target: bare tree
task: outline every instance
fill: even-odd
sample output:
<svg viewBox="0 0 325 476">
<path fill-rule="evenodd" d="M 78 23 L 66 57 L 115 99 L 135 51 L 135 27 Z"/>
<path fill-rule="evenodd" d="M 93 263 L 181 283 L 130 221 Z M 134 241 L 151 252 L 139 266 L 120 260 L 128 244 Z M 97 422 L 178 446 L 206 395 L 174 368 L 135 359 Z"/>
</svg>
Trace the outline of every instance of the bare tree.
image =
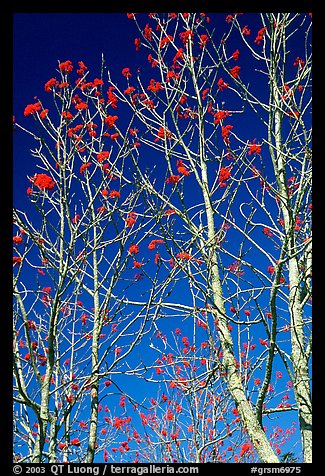
<svg viewBox="0 0 325 476">
<path fill-rule="evenodd" d="M 82 411 L 88 412 L 87 452 L 81 457 L 90 463 L 95 455 L 98 424 L 98 383 L 113 371 L 119 373 L 120 362 L 128 355 L 150 329 L 155 319 L 146 309 L 132 311 L 117 297 L 135 282 L 129 271 L 136 267 L 137 246 L 133 243 L 139 234 L 136 226 L 139 191 L 134 188 L 131 180 L 123 170 L 128 148 L 118 145 L 107 131 L 115 118 L 105 112 L 110 104 L 102 106 L 99 91 L 103 80 L 97 79 L 83 94 L 83 100 L 76 92 L 81 86 L 71 86 L 69 82 L 70 62 L 59 63 L 61 82 L 52 79 L 45 87 L 53 92 L 54 110 L 49 113 L 39 104 L 26 106 L 25 115 L 33 114 L 38 130 L 31 133 L 38 144 L 32 153 L 38 160 L 39 172 L 30 177 L 31 186 L 27 191 L 37 213 L 31 213 L 32 218 L 24 211 L 14 210 L 14 223 L 18 230 L 13 239 L 18 252 L 14 259 L 15 270 L 14 279 L 15 313 L 14 326 L 15 331 L 14 352 L 15 388 L 17 439 L 28 443 L 30 450 L 24 457 L 27 461 L 40 462 L 46 457 L 51 462 L 56 462 L 58 440 L 68 450 L 69 444 L 81 445 L 79 438 L 73 438 L 72 429 Z M 82 63 L 79 73 L 81 81 L 86 77 L 85 68 Z M 34 418 L 37 429 L 35 436 L 29 423 Z M 138 222 L 150 229 L 150 223 L 142 219 Z M 42 286 L 42 279 L 51 285 Z M 48 449 L 43 451 L 46 440 Z M 69 111 L 75 108 L 75 116 Z"/>
<path fill-rule="evenodd" d="M 36 119 L 33 132 L 16 123 L 16 129 L 28 132 L 39 144 L 33 152 L 42 171 L 30 177 L 29 196 L 38 213 L 38 223 L 25 211 L 14 210 L 17 254 L 14 258 L 15 335 L 14 346 L 16 441 L 17 457 L 34 462 L 63 460 L 92 462 L 97 452 L 104 451 L 104 460 L 115 458 L 118 451 L 122 461 L 158 461 L 244 461 L 279 462 L 280 446 L 265 425 L 265 419 L 291 412 L 298 412 L 304 461 L 311 462 L 310 328 L 311 270 L 311 74 L 310 15 L 299 13 L 227 15 L 222 33 L 214 31 L 214 20 L 204 13 L 152 14 L 146 15 L 127 14 L 137 28 L 136 51 L 147 54 L 149 72 L 125 67 L 117 83 L 103 60 L 101 77 L 90 81 L 88 68 L 80 61 L 77 82 L 72 83 L 73 63 L 59 62 L 60 81 L 52 77 L 44 87 L 53 97 L 55 110 L 47 110 L 40 101 L 27 107 L 24 113 Z M 156 396 L 140 401 L 131 388 L 122 388 L 122 377 L 157 389 Z M 122 416 L 107 407 L 102 429 L 101 411 L 106 398 L 118 399 Z M 279 383 L 285 373 L 295 394 L 293 404 Z M 126 411 L 132 405 L 140 426 Z M 250 58 L 250 63 L 240 64 L 242 54 Z M 301 50 L 297 54 L 289 52 L 293 45 Z M 41 279 L 50 281 L 52 286 L 42 286 Z M 152 156 L 150 168 L 144 164 Z"/>
</svg>

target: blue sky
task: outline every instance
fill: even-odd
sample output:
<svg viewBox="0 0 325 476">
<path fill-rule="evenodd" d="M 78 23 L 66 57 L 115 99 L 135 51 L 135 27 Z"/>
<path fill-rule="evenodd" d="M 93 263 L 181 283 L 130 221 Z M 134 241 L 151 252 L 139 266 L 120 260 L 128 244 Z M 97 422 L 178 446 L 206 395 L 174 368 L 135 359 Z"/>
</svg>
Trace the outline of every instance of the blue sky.
<svg viewBox="0 0 325 476">
<path fill-rule="evenodd" d="M 118 72 L 134 57 L 134 47 L 127 34 L 120 34 L 131 26 L 125 14 L 113 13 L 106 14 L 78 13 L 20 13 L 14 15 L 13 58 L 13 110 L 17 121 L 21 121 L 25 105 L 34 102 L 34 96 L 36 95 L 43 99 L 47 97 L 43 87 L 46 82 L 54 75 L 59 63 L 70 59 L 75 64 L 81 60 L 93 71 L 100 72 L 102 53 L 113 71 Z M 23 179 L 30 170 L 31 159 L 25 146 L 27 142 L 15 141 L 14 179 Z M 15 198 L 20 199 L 16 194 Z"/>
<path fill-rule="evenodd" d="M 45 102 L 50 97 L 44 91 L 44 84 L 54 75 L 59 61 L 71 60 L 74 65 L 81 60 L 88 66 L 92 77 L 98 76 L 100 70 L 102 53 L 114 80 L 123 81 L 121 71 L 125 66 L 135 70 L 139 64 L 144 69 L 149 67 L 145 61 L 146 53 L 136 54 L 133 39 L 138 36 L 135 25 L 122 13 L 25 13 L 14 14 L 13 70 L 14 74 L 14 83 L 13 112 L 18 123 L 27 124 L 28 118 L 23 117 L 24 106 L 35 101 L 34 97 L 38 97 Z M 33 146 L 33 142 L 19 131 L 14 138 L 14 160 L 13 164 L 14 182 L 14 202 L 19 207 L 28 207 L 25 194 L 28 183 L 25 175 L 32 175 L 35 171 L 35 160 L 30 154 L 29 149 Z M 243 135 L 248 139 L 261 138 L 263 133 L 255 126 L 253 132 L 250 128 L 249 120 L 242 121 L 240 116 L 237 121 Z M 217 17 L 223 27 L 225 13 L 221 13 Z M 233 252 L 237 250 L 236 234 L 234 234 Z M 162 322 L 162 328 L 170 329 L 169 322 Z M 249 58 L 243 53 L 241 60 L 242 65 Z M 253 29 L 254 25 L 249 14 L 247 21 Z M 146 290 L 146 284 L 139 282 L 140 289 Z M 292 419 L 291 414 L 285 422 L 289 425 Z M 145 159 L 150 164 L 150 152 Z M 272 248 L 271 240 L 265 246 Z M 183 298 L 182 292 L 178 291 L 180 300 Z M 143 387 L 137 394 L 143 396 Z M 252 36 L 256 34 L 257 24 Z M 262 265 L 267 267 L 267 261 Z M 235 118 L 232 123 L 237 123 Z"/>
</svg>

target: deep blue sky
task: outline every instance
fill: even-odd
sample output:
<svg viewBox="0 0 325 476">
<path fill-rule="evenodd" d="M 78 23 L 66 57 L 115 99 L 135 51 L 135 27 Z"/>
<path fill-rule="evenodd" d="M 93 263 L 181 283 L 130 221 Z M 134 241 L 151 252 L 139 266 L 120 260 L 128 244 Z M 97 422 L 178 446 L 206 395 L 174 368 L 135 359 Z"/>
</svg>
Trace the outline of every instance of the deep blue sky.
<svg viewBox="0 0 325 476">
<path fill-rule="evenodd" d="M 56 70 L 59 62 L 71 60 L 76 70 L 78 61 L 82 60 L 88 67 L 92 78 L 100 76 L 102 54 L 114 80 L 123 84 L 125 80 L 120 73 L 124 67 L 129 67 L 134 70 L 139 66 L 149 68 L 148 73 L 153 77 L 157 77 L 157 72 L 150 67 L 147 61 L 148 50 L 141 48 L 139 54 L 135 51 L 134 40 L 139 34 L 133 20 L 128 19 L 126 13 L 16 13 L 13 18 L 13 113 L 18 123 L 25 124 L 28 129 L 32 124 L 31 118 L 25 118 L 23 114 L 25 106 L 36 101 L 36 96 L 44 101 L 44 108 L 51 102 L 50 95 L 44 91 L 44 84 L 51 78 L 59 75 Z M 34 173 L 35 160 L 31 156 L 29 151 L 35 145 L 29 136 L 20 132 L 14 136 L 14 155 L 13 170 L 15 187 L 26 183 L 26 176 Z M 227 12 L 217 14 L 213 14 L 211 25 L 216 25 L 216 34 L 221 36 L 228 26 L 225 20 Z M 250 14 L 245 14 L 245 19 L 250 25 L 253 39 L 260 26 L 255 24 Z M 241 63 L 249 63 L 249 59 L 246 55 L 245 48 L 241 49 Z M 232 95 L 232 103 L 226 107 L 235 107 L 236 96 Z M 146 15 L 140 23 L 144 25 L 149 20 Z M 21 196 L 16 194 L 14 198 L 19 204 Z M 247 121 L 242 121 L 242 127 L 247 127 Z M 248 137 L 251 132 L 247 130 Z"/>
<path fill-rule="evenodd" d="M 64 61 L 69 58 L 74 62 L 81 59 L 92 67 L 100 67 L 102 52 L 104 54 L 108 62 L 118 68 L 124 66 L 124 58 L 135 52 L 129 37 L 125 32 L 130 29 L 132 22 L 122 13 L 106 13 L 102 14 L 88 13 L 32 13 L 22 14 L 14 14 L 14 68 L 15 102 L 26 101 L 26 95 L 35 91 L 47 80 L 50 72 L 57 67 L 57 60 Z M 24 89 L 16 86 L 24 84 Z"/>
<path fill-rule="evenodd" d="M 138 35 L 136 27 L 131 20 L 127 18 L 125 13 L 19 13 L 14 15 L 13 56 L 13 112 L 18 122 L 28 127 L 32 122 L 32 118 L 24 118 L 23 113 L 26 105 L 35 102 L 34 96 L 46 99 L 45 105 L 51 102 L 48 94 L 44 92 L 44 84 L 51 78 L 57 75 L 56 70 L 59 61 L 71 60 L 76 69 L 77 62 L 81 60 L 89 67 L 91 78 L 100 77 L 101 57 L 103 53 L 107 65 L 112 74 L 113 79 L 121 80 L 121 70 L 125 67 L 134 68 L 146 59 L 147 53 L 136 55 L 133 40 Z M 14 182 L 18 188 L 14 198 L 17 205 L 26 204 L 27 200 L 24 192 L 29 184 L 26 175 L 32 175 L 35 171 L 35 160 L 30 154 L 29 149 L 36 145 L 18 130 L 14 140 Z M 255 129 L 248 138 L 252 139 L 258 134 Z M 251 35 L 255 38 L 256 28 Z M 225 19 L 226 12 L 220 16 Z M 245 64 L 242 57 L 240 64 Z M 226 26 L 221 23 L 221 28 Z M 153 71 L 152 76 L 157 76 Z"/>
<path fill-rule="evenodd" d="M 75 66 L 80 59 L 87 65 L 95 77 L 100 75 L 102 52 L 111 71 L 121 72 L 122 68 L 127 66 L 135 52 L 133 43 L 126 31 L 130 32 L 133 26 L 135 38 L 135 27 L 124 13 L 18 13 L 14 15 L 13 32 L 13 112 L 17 121 L 27 124 L 23 115 L 24 108 L 27 104 L 35 102 L 34 96 L 45 97 L 44 85 L 51 77 L 55 76 L 59 61 L 71 60 Z M 15 154 L 14 167 L 14 183 L 21 182 L 27 174 L 32 174 L 33 161 L 29 153 L 29 148 L 34 146 L 32 140 L 28 149 L 27 137 L 20 133 L 19 141 L 14 139 Z"/>
<path fill-rule="evenodd" d="M 13 18 L 13 112 L 17 122 L 28 125 L 32 123 L 24 118 L 23 112 L 26 105 L 35 102 L 35 96 L 45 100 L 44 104 L 48 103 L 50 99 L 48 94 L 44 92 L 44 83 L 57 74 L 56 70 L 59 62 L 71 60 L 76 69 L 78 61 L 82 60 L 89 68 L 91 77 L 99 77 L 100 73 L 102 53 L 114 80 L 119 81 L 124 80 L 121 75 L 121 70 L 125 67 L 135 68 L 139 65 L 143 66 L 144 62 L 148 68 L 147 49 L 142 48 L 139 53 L 135 53 L 134 38 L 139 35 L 133 20 L 128 19 L 126 13 L 14 13 Z M 31 173 L 30 167 L 32 163 L 28 152 L 33 143 L 28 144 L 27 136 L 23 138 L 23 134 L 19 133 L 19 140 L 14 140 L 15 153 L 14 168 L 14 181 L 20 181 L 26 174 Z M 220 35 L 228 28 L 225 19 L 228 12 L 210 15 L 214 17 L 210 24 L 216 27 L 216 36 Z M 241 73 L 244 81 L 251 82 L 250 76 L 245 76 L 249 70 L 251 59 L 245 48 L 241 47 L 241 55 L 239 63 L 243 66 Z M 240 19 L 241 25 L 247 23 L 251 29 L 250 41 L 253 41 L 261 24 L 254 22 L 254 16 L 245 13 Z M 247 138 L 257 137 L 257 141 L 261 138 L 256 130 L 250 131 L 249 121 L 242 121 L 242 127 L 247 127 Z M 303 55 L 303 49 L 294 44 L 293 50 L 297 50 L 297 54 Z M 149 20 L 146 16 L 141 22 L 143 26 Z M 156 71 L 152 70 L 149 74 L 156 77 Z M 233 41 L 234 49 L 238 47 L 237 42 Z M 260 87 L 260 80 L 253 87 Z M 229 5 L 229 13 L 233 6 Z M 227 106 L 234 107 L 233 103 Z M 236 100 L 233 95 L 232 101 Z"/>
</svg>

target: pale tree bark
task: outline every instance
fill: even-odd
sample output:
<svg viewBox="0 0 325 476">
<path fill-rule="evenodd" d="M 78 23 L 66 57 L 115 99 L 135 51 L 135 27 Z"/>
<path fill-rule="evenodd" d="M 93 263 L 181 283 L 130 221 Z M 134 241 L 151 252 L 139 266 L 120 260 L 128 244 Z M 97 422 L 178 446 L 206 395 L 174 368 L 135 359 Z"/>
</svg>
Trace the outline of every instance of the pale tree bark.
<svg viewBox="0 0 325 476">
<path fill-rule="evenodd" d="M 268 118 L 264 123 L 268 128 L 268 141 L 277 182 L 279 205 L 284 221 L 285 237 L 282 248 L 281 255 L 288 264 L 290 289 L 288 307 L 291 316 L 292 350 L 291 361 L 293 365 L 294 385 L 301 425 L 305 461 L 310 463 L 311 433 L 311 405 L 308 370 L 309 352 L 305 352 L 304 322 L 302 318 L 301 301 L 299 289 L 301 282 L 299 275 L 297 257 L 299 249 L 296 244 L 293 230 L 299 206 L 294 209 L 289 197 L 286 182 L 286 155 L 282 141 L 282 123 L 285 107 L 280 101 L 280 91 L 288 90 L 285 81 L 285 67 L 287 59 L 286 39 L 294 33 L 287 34 L 286 28 L 297 19 L 299 15 L 281 14 L 277 16 L 270 14 L 266 22 L 262 14 L 263 33 L 268 37 L 267 46 L 264 45 L 262 53 L 258 53 L 249 46 L 242 31 L 241 36 L 256 59 L 265 61 L 267 74 L 269 74 L 270 100 L 269 105 L 260 100 L 239 80 L 234 80 L 239 87 L 244 89 L 244 98 L 252 107 L 255 112 L 259 106 L 267 112 Z M 271 301 L 272 329 L 270 333 L 270 346 L 267 372 L 255 413 L 247 399 L 235 365 L 232 338 L 227 326 L 228 322 L 224 306 L 224 301 L 218 269 L 217 251 L 215 245 L 215 228 L 214 215 L 216 210 L 211 203 L 211 190 L 208 184 L 207 166 L 205 162 L 206 152 L 205 148 L 206 136 L 204 128 L 205 120 L 202 108 L 201 93 L 203 88 L 199 89 L 196 80 L 200 66 L 194 65 L 194 58 L 191 45 L 192 41 L 194 21 L 186 18 L 185 22 L 189 36 L 186 45 L 186 65 L 182 70 L 182 74 L 187 67 L 191 74 L 191 78 L 196 97 L 197 109 L 195 115 L 198 119 L 199 148 L 198 155 L 200 162 L 201 177 L 198 181 L 202 191 L 207 222 L 207 233 L 209 262 L 207 264 L 211 281 L 211 287 L 213 295 L 213 303 L 216 307 L 220 324 L 220 340 L 223 351 L 223 362 L 227 370 L 227 380 L 230 391 L 237 405 L 244 423 L 262 461 L 276 462 L 278 459 L 266 438 L 262 425 L 262 408 L 267 388 L 271 379 L 273 357 L 278 348 L 276 343 L 277 325 L 277 315 L 275 302 L 280 278 L 281 264 L 277 268 L 277 276 L 274 283 Z M 184 155 L 192 166 L 194 161 L 183 140 L 183 135 L 178 132 L 177 139 L 183 147 Z M 177 131 L 177 124 L 174 119 L 172 101 L 167 92 L 169 85 L 163 81 L 166 92 L 168 108 Z M 155 51 L 162 78 L 166 72 L 159 50 Z M 150 124 L 149 114 L 137 112 L 137 115 L 144 124 Z M 215 63 L 216 69 L 221 65 L 226 70 L 226 52 L 223 59 L 220 55 L 220 63 Z M 163 32 L 162 39 L 166 33 L 166 26 L 162 21 L 159 26 Z M 301 177 L 302 189 L 307 186 L 304 183 L 304 163 Z M 165 115 L 162 116 L 161 126 L 166 127 Z M 290 106 L 289 113 L 295 117 L 295 110 Z M 296 126 L 292 126 L 291 134 L 295 137 Z M 169 155 L 166 151 L 166 159 L 170 165 Z M 197 175 L 196 162 L 193 169 Z M 299 133 L 296 136 L 300 143 Z M 213 78 L 209 82 L 213 84 Z"/>
<path fill-rule="evenodd" d="M 34 154 L 57 181 L 58 193 L 38 191 L 34 199 L 43 223 L 38 230 L 22 212 L 15 212 L 15 224 L 29 234 L 26 247 L 15 280 L 17 330 L 14 341 L 16 402 L 36 416 L 39 431 L 34 439 L 29 438 L 28 462 L 74 461 L 92 463 L 96 454 L 111 445 L 124 420 L 110 413 L 110 397 L 119 394 L 133 404 L 132 387 L 123 393 L 117 382 L 120 374 L 175 389 L 176 399 L 166 397 L 152 404 L 152 419 L 143 417 L 146 400 L 136 404 L 143 426 L 151 424 L 149 432 L 142 430 L 147 445 L 143 457 L 172 461 L 171 445 L 180 461 L 202 462 L 207 455 L 214 463 L 221 459 L 221 443 L 237 431 L 237 449 L 246 441 L 238 460 L 256 456 L 261 463 L 279 463 L 280 451 L 264 426 L 265 416 L 286 411 L 298 411 L 304 460 L 311 463 L 311 400 L 309 366 L 311 347 L 304 309 L 311 295 L 311 241 L 296 237 L 297 217 L 309 199 L 310 169 L 309 130 L 295 114 L 295 103 L 282 99 L 285 76 L 287 27 L 300 15 L 260 14 L 264 38 L 259 51 L 248 42 L 236 15 L 221 43 L 215 43 L 203 14 L 150 14 L 150 22 L 156 22 L 157 30 L 137 26 L 145 47 L 152 53 L 150 61 L 160 79 L 147 82 L 140 72 L 132 78 L 126 70 L 127 91 L 113 83 L 108 71 L 108 102 L 93 83 L 83 84 L 88 73 L 73 88 L 53 91 L 60 122 L 55 128 L 55 120 L 41 121 L 38 111 L 34 117 L 51 141 L 35 135 L 40 147 Z M 231 69 L 227 43 L 235 27 L 254 58 L 263 63 L 269 82 L 262 101 Z M 249 148 L 257 144 L 224 127 L 226 118 L 244 113 L 244 104 L 249 104 L 262 120 L 275 178 L 267 180 L 254 166 L 263 157 Z M 32 246 L 52 264 L 55 295 L 46 305 L 44 316 L 38 312 L 37 303 L 42 304 L 41 286 L 28 291 L 18 277 L 26 263 L 34 268 Z M 280 359 L 293 383 L 295 404 L 266 407 L 273 400 L 268 392 Z M 191 318 L 193 343 L 189 357 L 177 341 L 176 332 L 169 329 L 171 338 L 158 339 L 168 326 L 179 325 Z M 160 167 L 165 178 L 143 170 L 140 143 L 161 157 Z M 133 113 L 124 134 L 113 109 L 119 101 Z M 280 329 L 278 303 L 290 319 L 291 353 Z M 223 87 L 241 99 L 235 111 L 224 111 Z M 298 187 L 292 197 L 287 182 L 287 170 L 298 171 Z M 40 356 L 37 345 L 46 351 L 46 373 L 41 376 L 37 360 Z M 147 279 L 139 299 L 130 287 L 143 276 Z M 179 398 L 186 403 L 191 432 L 187 434 Z M 79 108 L 71 128 L 66 114 L 75 102 Z M 250 353 L 263 329 L 268 342 L 262 340 L 256 356 Z M 135 363 L 133 350 L 140 344 L 149 345 L 150 352 L 140 352 Z M 226 242 L 227 227 L 232 227 L 237 244 Z M 255 213 L 266 219 L 274 231 L 269 236 L 261 217 L 254 223 Z M 101 407 L 107 403 L 107 416 L 101 434 Z M 283 126 L 288 111 L 293 120 L 288 134 Z M 166 417 L 165 401 L 172 408 L 177 407 L 176 415 Z M 289 84 L 295 89 L 310 67 L 308 58 L 308 69 Z M 155 259 L 142 254 L 143 246 L 156 251 Z M 75 201 L 74 180 L 85 202 Z M 197 325 L 204 327 L 206 340 L 197 337 Z M 241 280 L 240 266 L 247 267 L 249 278 Z M 37 239 L 43 233 L 47 242 L 43 249 Z M 79 299 L 83 292 L 87 301 L 85 309 Z M 188 442 L 190 452 L 185 454 L 181 445 Z M 134 442 L 141 438 L 131 436 L 131 425 L 127 437 Z M 157 364 L 152 359 L 152 349 L 158 353 Z M 222 181 L 221 170 L 228 172 L 228 179 Z M 273 235 L 275 248 L 265 241 Z M 132 277 L 127 273 L 136 268 L 140 272 Z M 132 176 L 124 163 L 133 164 Z M 79 415 L 87 415 L 88 421 L 79 421 Z M 283 272 L 287 273 L 288 283 L 283 284 Z M 255 385 L 255 371 L 262 383 Z M 21 355 L 24 344 L 29 357 Z M 130 195 L 119 201 L 126 189 Z M 254 188 L 259 177 L 262 188 Z M 231 324 L 236 325 L 237 335 L 232 332 Z M 175 161 L 180 175 L 174 175 Z M 30 320 L 34 312 L 38 325 Z M 230 423 L 222 416 L 228 411 Z M 192 179 L 193 191 L 186 187 Z M 63 85 L 69 78 L 62 73 Z M 125 399 L 121 405 L 126 416 Z M 283 218 L 282 229 L 276 222 Z M 50 222 L 55 213 L 58 222 Z M 160 255 L 157 242 L 164 250 Z M 241 190 L 246 202 L 241 203 Z"/>
<path fill-rule="evenodd" d="M 244 428 L 246 428 L 249 436 L 262 462 L 275 463 L 280 462 L 267 438 L 257 415 L 249 402 L 245 393 L 241 379 L 236 368 L 236 363 L 234 355 L 234 345 L 232 337 L 228 327 L 229 322 L 224 305 L 224 298 L 219 273 L 217 252 L 216 248 L 215 231 L 216 228 L 213 209 L 210 198 L 210 189 L 208 181 L 208 177 L 207 166 L 205 162 L 206 153 L 204 143 L 204 117 L 202 111 L 201 97 L 196 82 L 194 69 L 192 63 L 192 76 L 198 104 L 198 116 L 200 135 L 199 152 L 202 177 L 201 183 L 207 221 L 208 253 L 207 273 L 210 275 L 213 299 L 213 303 L 215 307 L 219 330 L 219 337 L 223 353 L 222 366 L 225 369 L 227 385 L 230 393 L 233 398 L 242 420 Z M 189 55 L 192 57 L 191 47 L 189 46 Z"/>
<path fill-rule="evenodd" d="M 98 422 L 98 400 L 99 370 L 99 337 L 101 330 L 100 308 L 99 295 L 98 269 L 97 252 L 98 242 L 96 225 L 93 230 L 93 234 L 94 250 L 92 258 L 93 260 L 94 278 L 93 287 L 94 311 L 94 319 L 93 338 L 91 362 L 92 367 L 91 370 L 91 399 L 90 422 L 88 445 L 86 460 L 87 464 L 93 462 L 96 446 L 96 442 Z M 94 210 L 92 208 L 92 218 L 95 222 L 96 218 Z"/>
<path fill-rule="evenodd" d="M 102 151 L 106 116 L 96 101 L 93 114 L 99 118 L 101 131 L 98 139 L 88 141 L 88 161 L 91 157 L 99 175 L 95 188 L 91 174 L 80 172 L 80 166 L 85 163 L 85 158 L 78 150 L 67 130 L 68 123 L 62 114 L 45 124 L 38 116 L 40 135 L 36 135 L 17 125 L 22 130 L 33 136 L 40 146 L 32 153 L 39 159 L 43 169 L 54 176 L 56 181 L 56 193 L 37 190 L 34 200 L 41 225 L 34 225 L 23 211 L 14 209 L 14 222 L 24 236 L 27 244 L 22 256 L 22 263 L 14 277 L 14 297 L 16 302 L 15 327 L 15 390 L 19 396 L 16 401 L 32 409 L 37 421 L 37 435 L 32 435 L 29 451 L 26 460 L 39 463 L 46 461 L 56 462 L 58 457 L 58 446 L 64 462 L 70 461 L 71 455 L 70 445 L 72 438 L 79 447 L 87 439 L 87 449 L 84 456 L 77 456 L 77 461 L 92 462 L 96 452 L 104 446 L 105 438 L 98 445 L 98 401 L 99 385 L 124 358 L 114 359 L 108 366 L 104 360 L 112 355 L 128 328 L 137 327 L 136 336 L 130 344 L 123 343 L 124 355 L 128 355 L 149 330 L 155 319 L 147 314 L 144 318 L 126 313 L 125 318 L 119 318 L 122 305 L 114 299 L 116 311 L 110 309 L 109 318 L 105 311 L 117 285 L 122 293 L 121 276 L 130 266 L 131 257 L 127 250 L 136 231 L 134 226 L 132 235 L 126 220 L 136 204 L 140 195 L 133 185 L 129 197 L 124 197 L 124 208 L 119 215 L 118 205 L 107 202 L 97 210 L 100 191 L 113 180 L 95 159 Z M 45 276 L 43 269 L 50 270 L 48 279 L 52 279 L 53 287 L 42 289 L 38 281 L 35 289 L 27 290 L 21 278 L 25 266 L 36 272 L 38 266 L 32 263 L 41 258 L 43 263 L 38 270 Z M 89 413 L 88 436 L 82 441 L 71 436 L 78 431 L 75 415 L 82 411 Z M 54 95 L 58 112 L 64 113 L 70 107 L 75 88 L 70 91 Z M 80 331 L 80 318 L 76 318 L 78 310 L 84 306 L 78 298 L 83 291 L 90 303 L 81 328 L 88 331 Z M 82 190 L 84 200 L 77 215 L 74 201 L 74 184 Z M 120 186 L 133 184 L 123 174 L 123 165 L 118 168 L 110 164 L 120 181 Z M 101 333 L 104 325 L 120 326 L 109 333 L 104 352 Z M 86 115 L 80 119 L 85 141 L 89 140 L 87 124 L 91 117 Z M 87 409 L 81 407 L 87 395 L 90 391 L 91 405 Z M 90 350 L 83 358 L 82 350 L 86 345 L 88 336 L 91 340 Z M 42 376 L 38 360 L 39 356 L 46 367 Z M 76 369 L 84 364 L 87 369 L 76 376 Z M 117 153 L 117 159 L 127 153 L 122 146 Z M 21 354 L 21 346 L 29 351 L 25 359 Z M 104 249 L 113 248 L 110 255 L 105 256 Z M 38 347 L 45 351 L 43 356 L 38 355 Z M 28 299 L 31 295 L 36 296 L 33 303 Z M 53 137 L 57 148 L 52 151 Z M 34 312 L 37 323 L 31 320 Z M 43 314 L 36 306 L 43 306 Z M 37 341 L 30 336 L 32 331 L 36 337 Z M 63 355 L 69 355 L 65 364 Z M 112 228 L 110 236 L 107 232 L 108 227 Z M 49 297 L 49 292 L 54 292 L 54 297 Z M 72 381 L 77 377 L 79 384 Z M 84 278 L 92 284 L 87 285 Z M 117 216 L 111 219 L 114 212 Z"/>
<path fill-rule="evenodd" d="M 283 85 L 284 71 L 279 70 L 278 62 L 282 52 L 283 58 L 287 54 L 286 37 L 285 29 L 289 18 L 287 14 L 283 14 L 280 20 L 284 24 L 283 28 L 284 32 L 278 32 L 276 27 L 272 27 L 272 17 L 270 21 L 271 36 L 270 41 L 271 48 L 270 53 L 270 108 L 269 139 L 275 144 L 270 147 L 270 152 L 278 186 L 280 201 L 280 207 L 283 215 L 288 261 L 290 291 L 289 292 L 289 309 L 291 320 L 291 340 L 292 350 L 291 359 L 293 367 L 294 388 L 298 410 L 304 457 L 304 461 L 308 463 L 312 462 L 312 406 L 309 367 L 309 353 L 306 346 L 305 324 L 302 314 L 301 283 L 301 274 L 299 267 L 297 253 L 298 247 L 295 236 L 294 230 L 296 215 L 299 208 L 299 202 L 293 206 L 288 193 L 287 180 L 287 155 L 283 145 L 283 137 L 282 126 L 284 118 L 283 107 L 280 100 L 280 92 Z M 302 170 L 300 188 L 307 187 L 304 183 L 304 170 L 309 159 L 308 142 L 307 135 L 304 130 L 304 138 L 306 145 Z M 308 261 L 308 275 L 311 271 L 311 256 L 309 252 Z"/>
</svg>

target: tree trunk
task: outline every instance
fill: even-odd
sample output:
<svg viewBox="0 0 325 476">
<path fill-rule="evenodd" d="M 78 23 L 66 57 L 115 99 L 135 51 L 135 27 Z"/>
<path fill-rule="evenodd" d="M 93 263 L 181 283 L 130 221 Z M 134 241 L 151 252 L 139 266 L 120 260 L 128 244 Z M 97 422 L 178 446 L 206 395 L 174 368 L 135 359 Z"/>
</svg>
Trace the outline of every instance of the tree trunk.
<svg viewBox="0 0 325 476">
<path fill-rule="evenodd" d="M 235 358 L 233 350 L 234 344 L 228 326 L 228 322 L 225 311 L 215 249 L 212 244 L 210 257 L 211 263 L 211 282 L 214 304 L 217 310 L 219 334 L 220 342 L 223 354 L 222 364 L 226 374 L 227 386 L 240 414 L 241 420 L 258 454 L 260 461 L 266 463 L 279 463 L 279 459 L 274 452 L 259 421 L 259 420 L 247 398 L 242 383 L 241 378 L 237 371 Z M 214 228 L 213 211 L 210 205 L 208 205 L 209 199 L 205 192 L 205 200 L 208 222 L 208 235 L 209 243 L 214 243 Z"/>
<path fill-rule="evenodd" d="M 211 286 L 213 298 L 213 303 L 215 307 L 218 320 L 219 336 L 223 355 L 222 364 L 225 371 L 225 377 L 229 391 L 238 409 L 241 419 L 243 425 L 247 430 L 248 435 L 257 452 L 261 462 L 270 463 L 278 463 L 279 461 L 268 440 L 260 422 L 245 394 L 241 379 L 236 368 L 236 362 L 234 352 L 234 344 L 228 326 L 228 321 L 224 306 L 224 302 L 219 272 L 216 248 L 214 212 L 210 197 L 207 166 L 205 155 L 204 126 L 205 122 L 200 93 L 197 82 L 193 61 L 191 42 L 189 42 L 189 55 L 192 60 L 191 68 L 193 83 L 196 94 L 198 105 L 199 137 L 199 149 L 201 173 L 201 187 L 204 200 L 205 210 L 207 221 L 208 248 L 207 259 L 207 273 L 211 280 Z"/>
<path fill-rule="evenodd" d="M 298 411 L 304 458 L 304 462 L 312 462 L 312 409 L 311 392 L 309 383 L 310 379 L 308 371 L 308 357 L 306 353 L 304 329 L 304 321 L 302 315 L 299 269 L 297 258 L 297 249 L 294 230 L 295 220 L 294 211 L 290 199 L 286 182 L 286 154 L 283 149 L 282 140 L 282 124 L 283 116 L 278 90 L 275 59 L 276 57 L 275 52 L 271 57 L 273 60 L 273 70 L 271 67 L 271 82 L 270 109 L 274 108 L 274 117 L 270 111 L 269 134 L 269 142 L 274 136 L 275 146 L 275 151 L 270 146 L 270 152 L 278 185 L 279 193 L 281 200 L 279 201 L 284 223 L 285 239 L 287 242 L 287 252 L 289 259 L 288 263 L 289 269 L 289 304 L 291 336 L 291 344 L 292 348 L 291 359 L 293 367 L 293 385 Z"/>
<path fill-rule="evenodd" d="M 292 361 L 294 373 L 294 379 L 293 386 L 298 409 L 300 429 L 302 437 L 302 444 L 303 448 L 304 462 L 308 463 L 312 463 L 312 406 L 310 386 L 309 384 L 310 378 L 308 370 L 308 358 L 305 347 L 304 338 L 304 322 L 302 318 L 302 314 L 299 281 L 299 272 L 297 262 L 294 257 L 289 263 L 289 274 L 290 292 L 289 297 L 291 321 L 291 329 Z"/>
</svg>

